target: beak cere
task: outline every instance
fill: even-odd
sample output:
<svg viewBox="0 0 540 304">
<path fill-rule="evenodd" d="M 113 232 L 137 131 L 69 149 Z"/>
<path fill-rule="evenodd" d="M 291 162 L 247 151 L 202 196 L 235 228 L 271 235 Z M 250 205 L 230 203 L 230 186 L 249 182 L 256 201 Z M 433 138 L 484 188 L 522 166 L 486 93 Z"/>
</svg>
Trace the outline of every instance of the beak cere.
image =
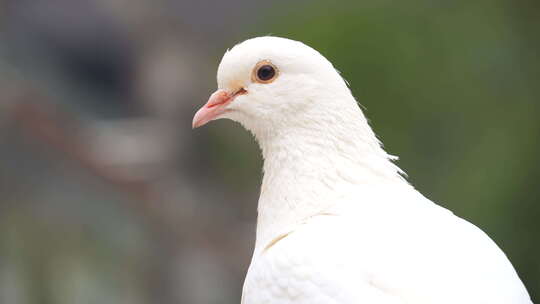
<svg viewBox="0 0 540 304">
<path fill-rule="evenodd" d="M 226 111 L 226 106 L 232 102 L 237 95 L 245 94 L 247 92 L 243 89 L 241 89 L 232 94 L 224 90 L 220 89 L 213 93 L 210 97 L 207 103 L 201 108 L 197 111 L 193 119 L 192 125 L 193 129 L 204 125 L 210 121 L 217 119 L 222 114 Z"/>
</svg>

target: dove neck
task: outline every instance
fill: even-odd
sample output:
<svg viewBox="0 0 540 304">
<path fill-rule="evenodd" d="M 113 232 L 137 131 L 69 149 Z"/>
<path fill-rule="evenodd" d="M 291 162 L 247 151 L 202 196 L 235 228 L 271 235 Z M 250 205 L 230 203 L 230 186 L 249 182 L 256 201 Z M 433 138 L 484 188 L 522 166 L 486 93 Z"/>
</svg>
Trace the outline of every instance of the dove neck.
<svg viewBox="0 0 540 304">
<path fill-rule="evenodd" d="M 361 185 L 377 185 L 389 183 L 406 183 L 400 175 L 401 170 L 391 162 L 392 157 L 383 150 L 360 110 L 352 113 L 350 119 L 343 119 L 338 123 L 326 114 L 310 121 L 314 123 L 291 126 L 281 129 L 279 126 L 265 129 L 271 131 L 264 134 L 255 134 L 261 147 L 264 160 L 264 174 L 258 208 L 257 237 L 256 250 L 261 250 L 274 239 L 293 230 L 298 225 L 310 217 L 322 213 L 343 201 L 342 196 Z"/>
</svg>

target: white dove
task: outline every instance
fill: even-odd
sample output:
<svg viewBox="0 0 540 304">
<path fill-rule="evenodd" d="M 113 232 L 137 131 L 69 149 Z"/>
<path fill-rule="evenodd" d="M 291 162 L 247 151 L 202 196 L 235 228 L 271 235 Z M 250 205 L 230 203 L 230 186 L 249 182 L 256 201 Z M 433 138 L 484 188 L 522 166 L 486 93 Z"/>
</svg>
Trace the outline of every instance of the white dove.
<svg viewBox="0 0 540 304">
<path fill-rule="evenodd" d="M 255 250 L 244 284 L 242 296 L 242 304 L 305 304 L 330 303 L 383 304 L 392 303 L 513 304 L 532 303 L 524 286 L 506 256 L 490 238 L 478 228 L 424 197 L 405 181 L 399 168 L 392 162 L 395 158 L 384 151 L 345 82 L 329 61 L 318 52 L 300 42 L 276 37 L 259 37 L 240 43 L 225 53 L 217 72 L 218 89 L 194 116 L 193 128 L 219 118 L 228 118 L 238 122 L 254 134 L 261 148 L 264 160 L 264 173 L 259 200 Z"/>
</svg>

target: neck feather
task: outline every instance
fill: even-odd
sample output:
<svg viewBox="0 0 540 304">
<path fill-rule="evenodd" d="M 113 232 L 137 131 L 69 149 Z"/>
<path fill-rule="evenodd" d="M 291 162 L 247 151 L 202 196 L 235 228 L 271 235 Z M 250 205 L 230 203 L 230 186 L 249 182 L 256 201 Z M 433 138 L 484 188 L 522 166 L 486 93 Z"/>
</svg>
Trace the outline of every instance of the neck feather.
<svg viewBox="0 0 540 304">
<path fill-rule="evenodd" d="M 354 99 L 337 108 L 316 112 L 317 107 L 305 115 L 306 119 L 298 120 L 293 124 L 288 124 L 286 128 L 276 125 L 253 131 L 260 145 L 264 160 L 264 174 L 258 208 L 257 239 L 256 250 L 263 248 L 273 239 L 291 231 L 295 225 L 312 216 L 325 211 L 339 202 L 341 196 L 359 186 L 392 182 L 404 183 L 400 169 L 392 163 L 393 157 L 385 153 Z"/>
</svg>

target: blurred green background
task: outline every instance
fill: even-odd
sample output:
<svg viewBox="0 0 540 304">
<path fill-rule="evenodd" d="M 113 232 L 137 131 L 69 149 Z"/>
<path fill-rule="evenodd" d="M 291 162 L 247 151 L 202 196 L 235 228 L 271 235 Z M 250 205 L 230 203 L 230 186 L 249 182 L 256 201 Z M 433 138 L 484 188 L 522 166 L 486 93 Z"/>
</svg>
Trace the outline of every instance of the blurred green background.
<svg viewBox="0 0 540 304">
<path fill-rule="evenodd" d="M 531 0 L 425 1 L 269 1 L 257 3 L 245 0 L 226 1 L 134 0 L 2 0 L 0 10 L 0 303 L 238 303 L 253 244 L 261 162 L 257 146 L 248 133 L 230 121 L 218 121 L 192 132 L 191 116 L 215 88 L 215 72 L 224 50 L 247 38 L 270 34 L 300 40 L 322 52 L 346 78 L 389 153 L 401 156 L 398 165 L 409 174 L 409 181 L 425 195 L 485 230 L 508 255 L 536 303 L 540 300 L 540 164 L 540 120 L 540 2 Z"/>
</svg>

